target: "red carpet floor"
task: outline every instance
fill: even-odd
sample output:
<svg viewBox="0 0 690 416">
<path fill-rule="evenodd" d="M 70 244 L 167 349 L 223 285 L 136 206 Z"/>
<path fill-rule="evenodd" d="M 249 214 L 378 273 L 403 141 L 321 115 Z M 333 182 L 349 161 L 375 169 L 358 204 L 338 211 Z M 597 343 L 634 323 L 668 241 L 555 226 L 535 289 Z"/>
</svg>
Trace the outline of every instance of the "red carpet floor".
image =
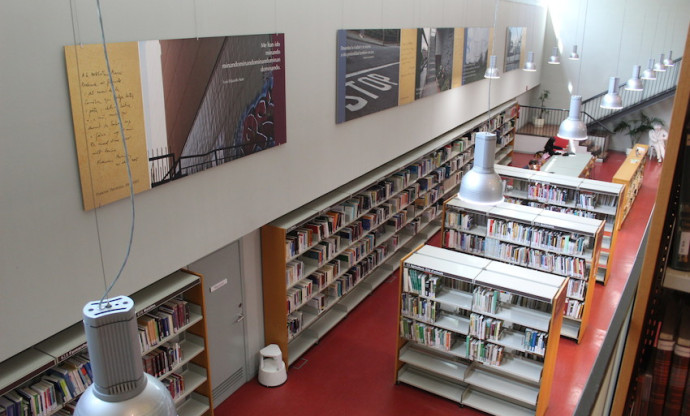
<svg viewBox="0 0 690 416">
<path fill-rule="evenodd" d="M 277 388 L 263 388 L 255 379 L 247 383 L 216 408 L 215 416 L 294 415 L 309 416 L 348 415 L 482 415 L 483 413 L 407 385 L 396 385 L 394 372 L 396 340 L 398 329 L 397 314 L 398 276 L 396 272 L 346 318 L 289 369 L 287 383 Z M 560 416 L 572 414 L 579 400 L 602 343 L 638 250 L 647 221 L 651 214 L 661 168 L 657 161 L 649 161 L 646 167 L 644 181 L 634 205 L 619 234 L 610 277 L 607 285 L 596 284 L 589 326 L 580 344 L 564 338 L 560 339 L 555 379 L 547 415 Z M 597 163 L 592 178 L 609 181 L 625 158 L 624 154 L 612 152 L 605 163 Z M 516 155 L 514 165 L 529 159 L 530 155 Z M 430 240 L 430 244 L 439 245 L 438 235 Z"/>
</svg>

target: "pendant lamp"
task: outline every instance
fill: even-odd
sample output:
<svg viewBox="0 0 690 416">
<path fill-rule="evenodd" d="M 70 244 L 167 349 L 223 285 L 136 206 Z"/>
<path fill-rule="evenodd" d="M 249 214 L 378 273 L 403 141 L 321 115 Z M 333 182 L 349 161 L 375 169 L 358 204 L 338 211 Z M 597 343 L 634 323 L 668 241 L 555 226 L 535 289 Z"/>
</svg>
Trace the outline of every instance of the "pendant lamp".
<svg viewBox="0 0 690 416">
<path fill-rule="evenodd" d="M 667 67 L 673 67 L 674 65 L 674 63 L 672 57 L 672 51 L 670 50 L 669 49 L 668 56 L 663 62 L 666 68 Z"/>
<path fill-rule="evenodd" d="M 560 59 L 557 46 L 554 46 L 552 50 L 552 54 L 549 58 L 547 62 L 549 64 L 553 64 L 555 65 L 560 64 Z"/>
<path fill-rule="evenodd" d="M 494 205 L 503 201 L 503 186 L 501 178 L 494 170 L 494 165 L 496 138 L 495 134 L 487 132 L 478 132 L 475 138 L 475 152 L 474 165 L 470 171 L 465 174 L 462 178 L 458 197 L 465 202 L 479 204 Z"/>
<path fill-rule="evenodd" d="M 666 70 L 666 68 L 663 62 L 664 62 L 664 55 L 665 54 L 661 53 L 659 59 L 659 61 L 654 65 L 653 70 L 656 72 L 665 72 Z"/>
<path fill-rule="evenodd" d="M 610 109 L 621 109 L 623 106 L 621 97 L 618 93 L 618 86 L 619 78 L 615 77 L 611 77 L 609 84 L 608 92 L 603 98 L 600 105 L 601 108 Z"/>
<path fill-rule="evenodd" d="M 166 387 L 156 378 L 149 374 L 144 373 L 134 303 L 128 296 L 120 296 L 109 300 L 89 302 L 83 307 L 83 320 L 93 377 L 93 382 L 82 395 L 77 403 L 74 416 L 118 416 L 122 415 L 133 416 L 176 416 L 177 414 L 172 398 Z M 107 303 L 105 307 L 101 308 L 101 303 Z"/>
<path fill-rule="evenodd" d="M 648 62 L 648 67 L 643 72 L 641 76 L 641 79 L 646 80 L 655 80 L 657 79 L 655 71 L 653 70 L 654 64 L 654 59 L 650 58 Z"/>
<path fill-rule="evenodd" d="M 560 124 L 557 136 L 566 139 L 578 141 L 587 139 L 587 127 L 580 117 L 580 112 L 582 100 L 582 97 L 578 95 L 573 95 L 571 98 L 569 116 Z"/>
<path fill-rule="evenodd" d="M 577 51 L 577 45 L 573 45 L 573 48 L 571 53 L 570 54 L 569 59 L 572 60 L 579 60 L 580 58 L 580 57 Z"/>
<path fill-rule="evenodd" d="M 535 72 L 536 70 L 536 65 L 534 61 L 534 52 L 530 51 L 527 54 L 527 59 L 524 65 L 523 70 L 529 72 Z"/>
<path fill-rule="evenodd" d="M 496 66 L 496 55 L 491 55 L 490 58 L 490 64 L 488 68 L 486 70 L 484 76 L 486 78 L 492 79 L 496 79 L 500 78 L 499 71 L 497 67 Z"/>
<path fill-rule="evenodd" d="M 629 91 L 643 91 L 643 83 L 640 77 L 641 65 L 633 65 L 633 73 L 631 78 L 627 81 L 625 89 Z"/>
</svg>

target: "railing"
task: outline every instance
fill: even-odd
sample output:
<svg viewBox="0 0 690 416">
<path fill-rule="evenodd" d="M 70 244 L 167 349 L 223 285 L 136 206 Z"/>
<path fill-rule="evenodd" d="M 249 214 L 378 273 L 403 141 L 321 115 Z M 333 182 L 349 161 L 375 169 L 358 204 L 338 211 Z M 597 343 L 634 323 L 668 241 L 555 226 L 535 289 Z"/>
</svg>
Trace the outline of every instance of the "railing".
<svg viewBox="0 0 690 416">
<path fill-rule="evenodd" d="M 162 149 L 149 152 L 149 163 L 151 186 L 154 187 L 187 176 L 241 157 L 245 156 L 245 148 L 251 149 L 255 146 L 266 146 L 271 147 L 271 143 L 264 140 L 258 140 L 238 145 L 228 146 L 215 149 L 202 154 L 187 155 L 176 158 L 174 153 L 170 152 L 166 149 Z"/>
<path fill-rule="evenodd" d="M 564 120 L 568 117 L 569 110 L 552 108 L 545 108 L 529 106 L 524 106 L 520 105 L 520 113 L 517 128 L 518 131 L 527 124 L 531 124 L 535 125 L 535 119 L 544 119 L 544 125 L 554 125 L 558 126 Z"/>
<path fill-rule="evenodd" d="M 589 116 L 592 121 L 586 121 L 589 126 L 594 121 L 601 121 L 610 118 L 619 113 L 629 108 L 657 98 L 660 98 L 673 92 L 677 85 L 680 72 L 680 63 L 683 58 L 678 58 L 674 60 L 674 67 L 667 67 L 666 72 L 656 72 L 657 79 L 653 81 L 649 80 L 643 80 L 644 86 L 644 91 L 629 91 L 625 89 L 627 80 L 619 85 L 618 93 L 621 97 L 623 102 L 623 108 L 619 110 L 613 110 L 605 109 L 600 107 L 601 101 L 608 91 L 605 91 L 582 102 L 582 112 Z"/>
</svg>

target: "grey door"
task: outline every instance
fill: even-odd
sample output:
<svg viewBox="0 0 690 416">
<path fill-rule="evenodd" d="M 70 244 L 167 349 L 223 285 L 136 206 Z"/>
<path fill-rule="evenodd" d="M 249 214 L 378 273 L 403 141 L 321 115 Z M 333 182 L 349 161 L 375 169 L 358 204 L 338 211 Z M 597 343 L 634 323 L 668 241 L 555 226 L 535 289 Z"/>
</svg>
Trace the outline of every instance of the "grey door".
<svg viewBox="0 0 690 416">
<path fill-rule="evenodd" d="M 217 406 L 244 383 L 246 370 L 245 355 L 245 326 L 239 240 L 191 264 L 189 269 L 204 276 L 204 288 L 206 297 L 209 357 L 210 361 L 214 404 Z"/>
</svg>

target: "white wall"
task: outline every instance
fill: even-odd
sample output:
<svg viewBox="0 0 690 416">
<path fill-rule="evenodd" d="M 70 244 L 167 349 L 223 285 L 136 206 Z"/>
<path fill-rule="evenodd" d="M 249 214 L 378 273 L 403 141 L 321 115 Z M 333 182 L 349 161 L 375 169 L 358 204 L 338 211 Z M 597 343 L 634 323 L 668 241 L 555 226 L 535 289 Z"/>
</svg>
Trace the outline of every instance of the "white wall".
<svg viewBox="0 0 690 416">
<path fill-rule="evenodd" d="M 281 32 L 285 33 L 287 88 L 287 144 L 136 195 L 136 225 L 131 257 L 112 294 L 130 293 L 242 237 L 274 219 L 485 111 L 488 81 L 486 80 L 336 126 L 335 121 L 335 31 L 344 28 L 381 28 L 493 26 L 494 2 L 435 0 L 344 0 L 340 1 L 300 0 L 285 1 L 101 0 L 108 42 Z M 0 361 L 80 320 L 84 302 L 102 297 L 104 281 L 111 282 L 125 255 L 130 219 L 129 201 L 123 200 L 86 213 L 82 207 L 63 50 L 64 45 L 101 42 L 94 0 L 9 0 L 1 5 L 0 22 L 3 58 L 0 63 L 0 178 Z M 541 35 L 545 19 L 544 7 L 504 1 L 499 6 L 496 49 L 504 51 L 506 25 L 526 26 Z M 496 106 L 537 85 L 539 74 L 513 71 L 492 83 L 491 100 Z M 541 36 L 529 40 L 535 52 L 541 48 Z M 258 258 L 258 254 L 244 253 L 245 258 Z"/>
<path fill-rule="evenodd" d="M 660 52 L 666 54 L 672 49 L 674 58 L 680 57 L 683 51 L 690 18 L 690 0 L 663 0 L 656 2 L 640 0 L 571 0 L 567 1 L 550 1 L 544 43 L 544 55 L 550 55 L 552 46 L 558 45 L 561 55 L 561 65 L 542 65 L 541 87 L 549 89 L 552 94 L 546 106 L 557 108 L 569 108 L 570 94 L 580 93 L 584 100 L 607 90 L 610 76 L 618 76 L 622 82 L 631 77 L 633 65 L 641 65 L 643 69 L 647 67 L 648 59 L 653 58 L 658 61 Z M 573 44 L 577 44 L 581 61 L 572 61 L 567 59 Z M 536 93 L 531 103 L 536 104 Z"/>
</svg>

